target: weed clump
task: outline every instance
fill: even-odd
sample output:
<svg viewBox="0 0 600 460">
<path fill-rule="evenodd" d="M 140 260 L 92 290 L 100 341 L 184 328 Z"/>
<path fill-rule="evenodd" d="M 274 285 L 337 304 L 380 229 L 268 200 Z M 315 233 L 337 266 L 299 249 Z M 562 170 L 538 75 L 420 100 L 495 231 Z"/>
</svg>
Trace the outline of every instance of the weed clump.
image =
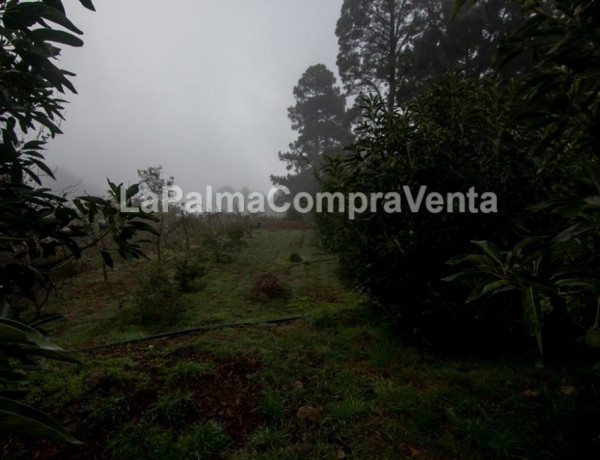
<svg viewBox="0 0 600 460">
<path fill-rule="evenodd" d="M 168 386 L 173 386 L 182 384 L 186 384 L 190 382 L 199 380 L 201 376 L 212 370 L 212 365 L 205 363 L 201 364 L 191 361 L 184 361 L 176 363 L 176 365 L 166 377 L 165 381 Z"/>
<path fill-rule="evenodd" d="M 211 458 L 215 456 L 229 445 L 230 445 L 232 440 L 227 435 L 219 424 L 213 421 L 209 421 L 205 423 L 198 423 L 194 425 L 179 437 L 176 447 L 182 458 L 196 458 L 200 459 L 207 458 Z"/>
<path fill-rule="evenodd" d="M 174 458 L 176 454 L 172 433 L 146 423 L 133 422 L 129 422 L 122 427 L 116 434 L 112 440 L 109 452 L 110 459 L 127 459 L 142 458 L 150 460 L 154 460 Z"/>
<path fill-rule="evenodd" d="M 284 431 L 271 428 L 267 426 L 260 426 L 254 433 L 251 438 L 251 442 L 254 446 L 256 448 L 260 450 L 265 450 L 286 447 L 288 440 L 288 434 Z"/>
<path fill-rule="evenodd" d="M 259 276 L 256 280 L 255 280 L 252 291 L 253 296 L 262 300 L 267 300 L 285 298 L 289 295 L 289 289 L 282 284 L 277 276 L 274 273 L 270 272 Z"/>
<path fill-rule="evenodd" d="M 179 428 L 185 425 L 187 421 L 196 414 L 196 404 L 192 394 L 186 393 L 174 393 L 166 395 L 150 406 L 149 414 L 152 421 L 157 422 L 172 428 Z"/>
</svg>

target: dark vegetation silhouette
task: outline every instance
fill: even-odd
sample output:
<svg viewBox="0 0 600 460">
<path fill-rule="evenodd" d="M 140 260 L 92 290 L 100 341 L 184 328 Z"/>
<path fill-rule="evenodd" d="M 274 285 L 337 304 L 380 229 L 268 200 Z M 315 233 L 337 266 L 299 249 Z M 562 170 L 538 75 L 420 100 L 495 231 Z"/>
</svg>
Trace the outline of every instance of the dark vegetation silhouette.
<svg viewBox="0 0 600 460">
<path fill-rule="evenodd" d="M 598 7 L 590 1 L 524 2 L 484 1 L 473 2 L 389 0 L 373 1 L 345 0 L 336 30 L 339 42 L 338 67 L 348 96 L 357 96 L 352 116 L 355 140 L 350 147 L 324 157 L 318 177 L 322 191 L 348 193 L 401 192 L 407 186 L 416 197 L 420 185 L 438 193 L 494 192 L 498 199 L 498 213 L 461 212 L 455 207 L 436 213 L 410 211 L 405 201 L 400 212 L 364 212 L 350 220 L 347 213 L 323 213 L 316 216 L 325 245 L 339 256 L 347 276 L 377 304 L 404 336 L 421 344 L 451 351 L 497 353 L 537 343 L 538 352 L 576 349 L 586 333 L 590 344 L 598 333 L 597 306 L 600 293 L 596 251 L 596 219 L 598 131 L 598 63 Z"/>
<path fill-rule="evenodd" d="M 0 3 L 0 31 L 0 124 L 1 130 L 0 163 L 0 426 L 3 432 L 24 433 L 28 435 L 77 442 L 71 435 L 47 415 L 15 399 L 15 395 L 22 395 L 29 382 L 23 370 L 41 369 L 40 357 L 70 362 L 79 362 L 77 358 L 62 350 L 47 339 L 41 326 L 55 319 L 58 315 L 46 314 L 43 307 L 49 291 L 53 288 L 52 269 L 80 257 L 85 249 L 97 248 L 106 266 L 113 266 L 113 255 L 101 243 L 109 236 L 116 245 L 116 253 L 126 259 L 143 257 L 144 253 L 136 239 L 140 232 L 155 232 L 148 222 L 154 218 L 135 213 L 123 214 L 112 204 L 123 199 L 128 204 L 139 189 L 136 185 L 126 188 L 108 181 L 110 198 L 84 196 L 69 200 L 42 187 L 41 174 L 54 178 L 44 159 L 43 151 L 48 140 L 61 133 L 59 126 L 65 102 L 58 94 L 76 90 L 70 80 L 73 74 L 56 66 L 61 45 L 82 46 L 81 32 L 66 16 L 61 1 L 34 2 L 4 1 Z M 94 10 L 91 0 L 80 0 L 83 7 Z M 102 231 L 97 226 L 99 218 L 103 221 Z"/>
<path fill-rule="evenodd" d="M 314 195 L 318 189 L 317 179 L 321 173 L 321 164 L 324 156 L 332 154 L 340 150 L 350 140 L 350 127 L 346 112 L 346 99 L 337 86 L 334 74 L 321 63 L 308 68 L 304 73 L 293 90 L 296 102 L 294 106 L 288 108 L 288 116 L 292 123 L 292 128 L 298 132 L 298 138 L 289 146 L 291 150 L 287 152 L 279 152 L 279 159 L 286 164 L 286 169 L 291 172 L 284 176 L 271 176 L 271 180 L 274 184 L 287 187 L 290 191 L 292 196 L 301 192 L 309 193 Z M 290 214 L 294 213 L 292 207 Z"/>
</svg>

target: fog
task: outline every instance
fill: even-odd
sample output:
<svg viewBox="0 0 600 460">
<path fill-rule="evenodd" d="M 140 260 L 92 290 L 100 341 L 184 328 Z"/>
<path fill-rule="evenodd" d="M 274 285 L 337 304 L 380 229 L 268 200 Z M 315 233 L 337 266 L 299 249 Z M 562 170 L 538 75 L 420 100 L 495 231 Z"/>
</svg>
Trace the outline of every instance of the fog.
<svg viewBox="0 0 600 460">
<path fill-rule="evenodd" d="M 56 188 L 78 184 L 78 192 L 101 193 L 106 189 L 106 177 L 115 182 L 131 183 L 137 181 L 137 169 L 163 164 L 164 175 L 175 177 L 175 182 L 186 191 L 203 191 L 206 185 L 265 191 L 270 187 L 269 175 L 286 171 L 276 155 L 279 150 L 286 150 L 296 136 L 287 117 L 287 108 L 294 103 L 292 89 L 307 67 L 321 62 L 336 73 L 337 40 L 334 31 L 343 0 L 174 0 L 169 2 L 154 0 L 96 0 L 96 13 L 84 9 L 77 0 L 68 0 L 65 4 L 69 18 L 84 32 L 82 48 L 64 48 L 59 66 L 77 74 L 72 80 L 78 91 L 77 95 L 67 94 L 66 120 L 60 125 L 64 133 L 50 142 L 47 162 L 57 168 L 59 179 Z"/>
</svg>

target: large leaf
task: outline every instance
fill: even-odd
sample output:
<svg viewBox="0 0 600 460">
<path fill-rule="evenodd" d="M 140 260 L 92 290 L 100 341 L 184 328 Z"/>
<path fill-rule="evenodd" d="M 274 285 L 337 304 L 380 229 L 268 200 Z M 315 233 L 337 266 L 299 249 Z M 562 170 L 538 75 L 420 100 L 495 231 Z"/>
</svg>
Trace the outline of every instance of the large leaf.
<svg viewBox="0 0 600 460">
<path fill-rule="evenodd" d="M 28 353 L 74 363 L 81 363 L 76 357 L 49 341 L 37 330 L 20 322 L 8 319 L 0 319 L 0 344 L 18 344 Z"/>
<path fill-rule="evenodd" d="M 507 279 L 500 279 L 486 283 L 482 283 L 473 290 L 467 298 L 466 303 L 469 303 L 474 301 L 485 295 L 491 295 L 506 291 L 516 289 Z"/>
<path fill-rule="evenodd" d="M 82 444 L 50 417 L 34 408 L 16 401 L 6 398 L 0 396 L 0 433 L 6 434 L 15 433 L 37 438 L 50 439 L 60 441 L 65 441 L 74 444 Z"/>
<path fill-rule="evenodd" d="M 536 339 L 540 353 L 543 354 L 542 333 L 542 314 L 538 299 L 538 295 L 534 288 L 530 287 L 522 290 L 522 303 L 525 323 L 529 326 L 531 335 L 536 337 Z"/>
<path fill-rule="evenodd" d="M 580 288 L 591 292 L 596 294 L 600 293 L 600 280 L 595 280 L 573 279 L 561 279 L 556 281 L 556 284 L 561 287 L 574 288 Z"/>
<path fill-rule="evenodd" d="M 496 262 L 496 264 L 504 269 L 504 264 L 502 260 L 502 253 L 499 248 L 492 243 L 488 241 L 472 241 L 472 243 L 476 245 L 482 249 L 486 255 Z"/>
<path fill-rule="evenodd" d="M 15 2 L 8 6 L 3 17 L 3 21 L 8 28 L 17 29 L 25 29 L 30 27 L 37 22 L 41 23 L 45 19 L 60 25 L 73 32 L 79 34 L 83 34 L 65 15 L 61 10 L 42 2 L 31 2 L 17 3 Z"/>
<path fill-rule="evenodd" d="M 43 2 L 59 10 L 61 13 L 66 14 L 66 12 L 61 0 L 43 0 Z"/>
<path fill-rule="evenodd" d="M 113 268 L 114 263 L 111 255 L 107 251 L 101 250 L 100 253 L 103 259 L 105 265 L 109 267 L 109 268 Z"/>
<path fill-rule="evenodd" d="M 79 38 L 67 32 L 63 31 L 46 28 L 41 28 L 32 31 L 32 34 L 38 39 L 44 41 L 49 41 L 61 43 L 72 46 L 77 47 L 83 46 L 83 41 Z"/>
<path fill-rule="evenodd" d="M 454 257 L 447 261 L 446 264 L 451 265 L 455 265 L 460 264 L 465 262 L 469 262 L 477 265 L 481 265 L 489 267 L 493 267 L 492 261 L 487 257 L 481 254 L 463 254 Z"/>
<path fill-rule="evenodd" d="M 91 0 L 80 0 L 80 3 L 86 8 L 92 11 L 95 11 L 95 8 Z"/>
</svg>

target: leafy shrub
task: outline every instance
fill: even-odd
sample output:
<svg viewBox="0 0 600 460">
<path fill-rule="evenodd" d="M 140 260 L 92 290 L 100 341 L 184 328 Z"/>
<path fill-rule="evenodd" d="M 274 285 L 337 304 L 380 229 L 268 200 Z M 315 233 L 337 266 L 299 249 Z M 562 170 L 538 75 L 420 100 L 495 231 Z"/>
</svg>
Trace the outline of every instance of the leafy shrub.
<svg viewBox="0 0 600 460">
<path fill-rule="evenodd" d="M 184 304 L 181 292 L 170 279 L 164 270 L 159 267 L 152 268 L 146 278 L 142 279 L 137 289 L 133 292 L 131 300 L 132 305 L 139 314 L 139 317 L 142 323 L 149 324 L 153 323 L 170 324 L 175 321 L 184 308 Z"/>
<path fill-rule="evenodd" d="M 468 284 L 472 290 L 465 302 L 512 292 L 518 293 L 523 312 L 523 320 L 528 326 L 532 336 L 536 338 L 540 354 L 544 353 L 543 330 L 551 326 L 552 341 L 562 349 L 582 336 L 582 328 L 586 331 L 586 344 L 593 349 L 600 348 L 598 344 L 600 313 L 600 238 L 597 231 L 597 223 L 600 218 L 600 205 L 588 199 L 556 200 L 540 204 L 536 210 L 551 210 L 564 219 L 563 230 L 554 237 L 536 236 L 525 238 L 509 251 L 503 251 L 494 244 L 487 241 L 474 241 L 481 252 L 457 256 L 449 261 L 449 265 L 468 264 L 468 268 L 445 279 L 449 281 L 462 281 Z M 589 178 L 581 181 L 586 186 L 579 192 L 586 197 L 600 196 L 600 169 L 591 165 L 588 169 Z"/>
<path fill-rule="evenodd" d="M 537 175 L 539 167 L 535 158 L 522 154 L 532 142 L 531 136 L 519 129 L 514 120 L 513 107 L 516 102 L 515 85 L 494 80 L 476 80 L 453 72 L 401 110 L 390 111 L 379 97 L 364 100 L 362 122 L 357 129 L 358 139 L 350 151 L 325 162 L 323 190 L 348 195 L 352 192 L 377 193 L 401 192 L 401 212 L 384 212 L 381 200 L 377 212 L 358 213 L 352 221 L 346 213 L 319 214 L 318 221 L 327 247 L 338 254 L 348 276 L 388 313 L 407 336 L 418 335 L 428 342 L 459 344 L 466 330 L 476 330 L 472 322 L 477 312 L 463 308 L 464 290 L 461 286 L 444 284 L 440 279 L 450 273 L 445 263 L 451 257 L 468 249 L 471 240 L 492 238 L 515 243 L 522 238 L 521 229 L 530 221 L 527 207 L 548 196 L 551 180 L 557 173 L 558 165 L 548 162 L 544 175 Z M 444 209 L 438 213 L 430 213 L 424 207 L 418 212 L 410 212 L 404 187 L 408 187 L 415 197 L 421 186 L 445 196 L 449 193 L 465 193 L 472 188 L 478 193 L 494 192 L 498 200 L 498 213 L 473 213 Z"/>
<path fill-rule="evenodd" d="M 239 222 L 223 222 L 219 219 L 212 219 L 215 221 L 206 223 L 202 228 L 200 235 L 200 240 L 202 244 L 202 254 L 208 254 L 216 263 L 230 262 L 234 261 L 238 252 L 244 243 L 243 237 L 245 230 L 243 223 Z"/>
<path fill-rule="evenodd" d="M 187 291 L 194 280 L 198 277 L 204 275 L 205 271 L 203 267 L 199 263 L 195 261 L 191 261 L 188 259 L 184 259 L 177 262 L 176 266 L 176 270 L 173 278 L 174 280 L 182 291 Z"/>
<path fill-rule="evenodd" d="M 41 173 L 54 180 L 54 174 L 45 162 L 45 146 L 48 140 L 61 133 L 59 126 L 63 113 L 66 92 L 76 92 L 71 79 L 72 73 L 57 67 L 62 45 L 82 46 L 81 32 L 67 17 L 61 1 L 28 2 L 14 0 L 0 2 L 0 136 L 0 354 L 0 428 L 3 433 L 15 433 L 75 442 L 74 438 L 46 415 L 11 398 L 24 394 L 28 381 L 20 371 L 37 368 L 36 356 L 78 363 L 75 358 L 49 342 L 37 328 L 41 322 L 45 300 L 34 292 L 41 286 L 47 292 L 52 283 L 50 275 L 52 269 L 69 260 L 81 258 L 84 248 L 99 250 L 106 265 L 112 265 L 112 256 L 101 247 L 103 237 L 110 235 L 119 248 L 118 253 L 128 259 L 144 256 L 140 246 L 132 241 L 140 231 L 149 229 L 146 220 L 153 219 L 134 213 L 120 213 L 110 200 L 91 196 L 78 197 L 70 201 L 42 186 Z M 109 181 L 112 198 L 123 196 L 129 205 L 137 185 L 126 189 Z M 28 300 L 36 308 L 34 321 L 28 324 L 16 319 Z M 101 215 L 109 224 L 97 234 L 90 225 Z M 86 9 L 94 10 L 92 0 L 79 0 Z"/>
<path fill-rule="evenodd" d="M 0 382 L 0 431 L 24 434 L 31 437 L 39 437 L 74 443 L 79 442 L 50 417 L 34 408 L 10 398 L 27 390 L 28 378 L 21 372 L 25 369 L 30 370 L 39 370 L 43 369 L 37 359 L 44 357 L 71 363 L 81 363 L 78 359 L 47 340 L 44 335 L 32 327 L 10 319 L 0 318 L 0 351 L 3 358 L 0 362 L 0 374 L 2 378 Z"/>
<path fill-rule="evenodd" d="M 240 244 L 246 232 L 246 227 L 242 221 L 233 221 L 235 222 L 230 222 L 224 225 L 224 231 L 226 236 L 231 242 Z"/>
<path fill-rule="evenodd" d="M 580 316 L 595 332 L 594 312 L 598 295 L 598 219 L 590 212 L 591 196 L 597 201 L 598 191 L 586 196 L 588 204 L 563 207 L 561 213 L 570 214 L 568 229 L 550 212 L 532 213 L 532 206 L 555 199 L 573 199 L 573 184 L 588 168 L 589 161 L 596 166 L 599 149 L 600 84 L 597 78 L 600 62 L 595 51 L 599 47 L 597 3 L 590 0 L 574 0 L 566 2 L 524 2 L 526 22 L 501 47 L 500 57 L 506 61 L 519 54 L 530 53 L 532 60 L 531 73 L 507 79 L 494 77 L 470 78 L 455 72 L 439 80 L 400 109 L 389 110 L 377 96 L 364 100 L 356 143 L 347 152 L 325 162 L 323 182 L 324 191 L 348 193 L 358 191 L 366 193 L 401 191 L 407 186 L 414 196 L 421 185 L 442 194 L 468 191 L 472 186 L 478 192 L 493 191 L 498 199 L 498 214 L 460 213 L 448 208 L 438 213 L 410 212 L 403 198 L 401 213 L 361 213 L 352 221 L 343 213 L 318 216 L 327 246 L 338 254 L 348 274 L 409 335 L 420 334 L 426 342 L 447 345 L 463 344 L 469 352 L 519 343 L 528 327 L 541 345 L 542 318 L 553 321 L 557 335 L 570 336 L 567 317 L 577 321 Z M 471 241 L 485 242 L 484 254 L 471 254 L 464 261 L 476 262 L 468 271 L 478 279 L 471 295 L 463 284 L 440 282 L 450 271 L 445 261 L 458 254 L 472 252 Z M 556 235 L 541 257 L 521 251 L 520 243 L 538 235 Z M 501 296 L 486 296 L 493 292 L 506 292 Z M 472 301 L 465 308 L 463 301 L 467 296 Z"/>
<path fill-rule="evenodd" d="M 512 247 L 498 237 L 492 241 L 477 241 L 482 253 L 463 256 L 453 261 L 469 263 L 471 267 L 450 278 L 470 281 L 473 289 L 466 301 L 479 297 L 504 297 L 518 292 L 526 323 L 537 340 L 540 353 L 550 343 L 561 353 L 586 330 L 586 344 L 592 348 L 598 347 L 600 311 L 600 237 L 598 233 L 600 184 L 598 121 L 600 117 L 600 83 L 595 76 L 600 69 L 600 60 L 594 52 L 600 45 L 600 37 L 594 32 L 598 27 L 597 3 L 590 0 L 573 0 L 566 2 L 526 2 L 528 21 L 500 48 L 500 55 L 507 61 L 529 49 L 535 49 L 532 72 L 524 77 L 521 93 L 530 107 L 526 118 L 528 131 L 538 133 L 537 144 L 530 155 L 539 156 L 541 165 L 552 164 L 556 158 L 570 158 L 572 165 L 567 174 L 555 175 L 550 199 L 534 207 L 531 219 L 537 222 L 544 220 L 544 211 L 552 213 L 552 224 L 542 231 L 531 224 L 526 225 L 526 237 L 511 249 L 503 251 L 500 247 Z"/>
</svg>

